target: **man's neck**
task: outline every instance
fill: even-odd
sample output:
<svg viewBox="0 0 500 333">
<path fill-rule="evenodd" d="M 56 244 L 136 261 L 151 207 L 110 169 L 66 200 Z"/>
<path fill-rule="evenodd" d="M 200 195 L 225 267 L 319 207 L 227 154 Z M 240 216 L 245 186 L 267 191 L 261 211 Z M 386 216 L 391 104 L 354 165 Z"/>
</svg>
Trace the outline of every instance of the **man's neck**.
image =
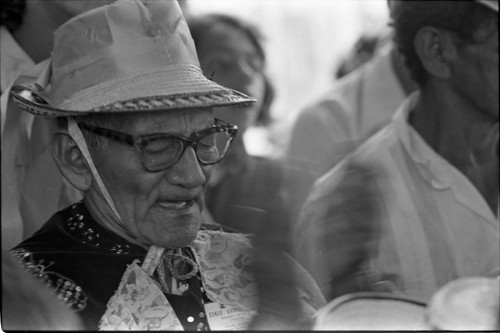
<svg viewBox="0 0 500 333">
<path fill-rule="evenodd" d="M 421 97 L 414 110 L 410 115 L 410 123 L 429 145 L 440 155 L 464 174 L 476 186 L 496 214 L 498 203 L 499 131 L 499 125 L 498 120 L 477 109 L 472 105 L 460 98 L 452 91 L 429 86 L 422 89 Z"/>
<path fill-rule="evenodd" d="M 391 62 L 395 73 L 406 95 L 408 95 L 417 89 L 418 87 L 412 79 L 409 71 L 406 67 L 405 62 L 404 64 L 404 59 L 401 54 L 397 51 L 396 46 L 393 46 L 391 50 Z"/>
</svg>

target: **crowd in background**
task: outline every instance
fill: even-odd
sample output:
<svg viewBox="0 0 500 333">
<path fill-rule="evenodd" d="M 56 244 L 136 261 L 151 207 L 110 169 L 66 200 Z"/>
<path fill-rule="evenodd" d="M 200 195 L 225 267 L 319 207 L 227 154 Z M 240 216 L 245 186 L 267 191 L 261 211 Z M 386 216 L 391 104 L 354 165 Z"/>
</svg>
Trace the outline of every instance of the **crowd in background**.
<svg viewBox="0 0 500 333">
<path fill-rule="evenodd" d="M 17 93 L 18 87 L 25 87 L 45 98 L 44 89 L 62 89 L 57 75 L 71 66 L 54 67 L 56 61 L 79 53 L 69 48 L 56 47 L 68 42 L 57 29 L 72 18 L 105 5 L 114 5 L 115 1 L 61 1 L 12 0 L 2 6 L 1 48 L 2 172 L 2 253 L 3 271 L 2 324 L 5 329 L 23 329 L 20 320 L 46 306 L 51 310 L 30 318 L 28 329 L 41 325 L 47 329 L 137 328 L 130 318 L 155 327 L 205 330 L 209 328 L 296 329 L 500 329 L 498 296 L 500 277 L 498 74 L 498 0 L 475 0 L 458 2 L 387 0 L 378 21 L 384 21 L 377 33 L 362 30 L 334 66 L 322 69 L 332 82 L 301 82 L 300 102 L 285 116 L 281 110 L 292 101 L 278 102 L 284 83 L 273 75 L 278 69 L 266 25 L 258 25 L 260 19 L 196 8 L 197 0 L 178 1 L 182 13 L 176 20 L 161 11 L 170 8 L 169 0 L 145 0 L 147 11 L 154 1 L 161 5 L 150 15 L 153 29 L 165 14 L 166 25 L 185 20 L 186 27 L 177 23 L 168 28 L 181 36 L 181 52 L 167 52 L 173 65 L 197 64 L 207 83 L 242 95 L 210 101 L 216 130 L 227 134 L 220 159 L 202 155 L 204 130 L 182 137 L 182 148 L 172 163 L 144 150 L 140 136 L 127 136 L 121 128 L 142 129 L 164 119 L 189 128 L 208 114 L 157 117 L 153 111 L 142 118 L 83 117 L 76 121 L 84 134 L 78 140 L 71 123 L 35 115 L 76 118 L 52 101 L 50 106 L 40 104 L 37 98 L 22 104 L 27 92 Z M 183 231 L 175 231 L 175 241 L 160 237 L 161 228 L 141 231 L 133 217 L 129 223 L 127 201 L 144 188 L 131 170 L 112 167 L 113 152 L 104 152 L 100 143 L 103 137 L 128 142 L 141 154 L 141 164 L 150 173 L 178 168 L 180 174 L 164 176 L 170 184 L 198 189 L 202 226 L 193 243 L 180 241 Z M 166 298 L 154 302 L 171 304 L 178 319 L 172 326 L 154 326 L 145 307 L 136 319 L 129 303 L 132 292 L 122 287 L 125 280 L 140 285 L 140 269 L 148 272 L 149 259 L 156 263 L 149 275 Z M 85 249 L 70 244 L 75 236 L 59 240 L 56 224 L 69 217 L 68 226 L 78 231 L 84 243 L 102 247 L 94 236 L 111 230 L 112 255 L 119 255 L 120 268 L 111 274 L 106 260 L 85 258 Z M 206 318 L 208 303 L 239 307 L 236 316 L 216 323 Z M 109 275 L 102 288 L 84 287 L 95 282 L 89 274 L 95 262 L 100 274 Z M 226 296 L 214 300 L 209 291 L 226 285 L 237 302 Z M 129 61 L 145 68 L 153 63 L 153 55 L 141 65 L 131 57 L 118 57 L 117 68 Z M 296 68 L 284 59 L 289 73 L 318 71 L 315 66 Z M 170 289 L 162 285 L 161 262 L 170 270 Z M 238 276 L 240 283 L 216 279 L 223 270 Z M 316 32 L 317 38 L 335 47 L 336 38 Z M 317 53 L 318 43 L 299 38 L 304 47 Z M 69 307 L 64 309 L 43 284 L 48 284 Z M 60 242 L 82 253 L 82 257 L 68 256 Z M 185 162 L 192 146 L 198 169 Z M 293 29 L 283 31 L 290 39 L 301 30 L 299 21 Z M 183 298 L 200 285 L 193 276 L 200 277 L 202 293 Z M 173 91 L 194 83 L 187 81 L 164 89 Z M 89 47 L 89 59 L 104 54 Z M 82 258 L 82 268 L 73 268 L 73 258 Z M 143 0 L 118 0 L 116 8 L 129 2 L 139 3 Z M 21 267 L 37 275 L 42 284 L 23 272 Z M 167 104 L 174 112 L 186 112 L 179 105 Z M 85 20 L 81 20 L 100 28 L 97 18 Z M 82 275 L 82 283 L 71 280 L 71 274 Z M 59 135 L 65 129 L 75 144 Z M 165 48 L 178 44 L 165 38 Z M 259 297 L 247 296 L 255 286 Z M 463 304 L 461 309 L 452 308 L 453 301 Z M 121 26 L 111 15 L 107 22 Z M 244 262 L 252 250 L 252 264 Z M 84 228 L 70 221 L 79 218 Z M 74 149 L 82 151 L 79 163 Z M 151 177 L 143 176 L 144 183 L 153 182 Z M 169 209 L 177 209 L 181 203 L 170 204 Z M 262 12 L 273 6 L 262 3 Z M 86 179 L 83 164 L 90 168 Z M 77 23 L 67 34 L 79 30 Z"/>
<path fill-rule="evenodd" d="M 225 0 L 206 2 L 202 0 L 190 0 L 187 5 L 189 13 L 194 16 L 215 13 L 224 13 L 243 20 L 259 28 L 263 36 L 262 42 L 267 54 L 267 63 L 266 70 L 273 84 L 278 87 L 271 112 L 272 119 L 277 120 L 264 128 L 260 126 L 253 127 L 247 132 L 249 152 L 256 155 L 282 155 L 288 143 L 291 128 L 300 110 L 322 93 L 336 79 L 336 73 L 343 65 L 348 54 L 355 51 L 355 45 L 359 39 L 377 39 L 386 37 L 389 29 L 387 4 L 385 0 L 359 1 L 342 0 L 328 1 L 267 1 L 264 6 L 257 1 L 247 0 L 239 1 L 238 6 L 232 6 Z M 288 70 L 295 67 L 298 70 Z"/>
</svg>

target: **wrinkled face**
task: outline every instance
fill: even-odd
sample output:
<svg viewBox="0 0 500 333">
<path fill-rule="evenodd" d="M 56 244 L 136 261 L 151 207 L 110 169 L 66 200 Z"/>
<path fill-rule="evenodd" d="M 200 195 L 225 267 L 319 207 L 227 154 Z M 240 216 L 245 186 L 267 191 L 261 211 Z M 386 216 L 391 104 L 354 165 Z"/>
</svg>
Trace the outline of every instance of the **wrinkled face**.
<svg viewBox="0 0 500 333">
<path fill-rule="evenodd" d="M 264 95 L 264 78 L 263 73 L 264 67 L 264 63 L 255 46 L 245 33 L 231 26 L 221 23 L 213 27 L 210 31 L 204 34 L 204 40 L 199 44 L 198 51 L 199 58 L 202 69 L 207 76 L 214 75 L 212 80 L 224 86 L 241 92 L 257 99 L 256 103 L 249 107 L 227 108 L 220 108 L 216 109 L 216 117 L 237 125 L 239 129 L 239 135 L 242 135 L 246 129 L 254 123 L 258 115 Z"/>
<path fill-rule="evenodd" d="M 200 165 L 192 147 L 187 147 L 177 163 L 164 170 L 157 172 L 148 172 L 142 165 L 139 153 L 134 147 L 112 140 L 106 139 L 106 149 L 92 152 L 92 156 L 98 171 L 116 206 L 127 232 L 142 241 L 159 246 L 176 248 L 188 245 L 195 237 L 202 221 L 201 215 L 204 204 L 204 186 L 213 167 Z M 194 133 L 209 127 L 214 123 L 213 113 L 209 108 L 198 110 L 184 110 L 150 113 L 145 116 L 133 115 L 118 131 L 134 135 L 144 135 L 156 133 L 165 133 L 188 137 Z"/>
<path fill-rule="evenodd" d="M 454 76 L 453 81 L 456 88 L 464 99 L 466 103 L 470 103 L 475 109 L 480 111 L 485 116 L 498 122 L 499 110 L 499 70 L 498 65 L 499 61 L 498 48 L 498 24 L 494 30 L 488 29 L 481 29 L 477 34 L 477 42 L 464 45 L 458 50 L 458 57 L 454 67 Z"/>
</svg>

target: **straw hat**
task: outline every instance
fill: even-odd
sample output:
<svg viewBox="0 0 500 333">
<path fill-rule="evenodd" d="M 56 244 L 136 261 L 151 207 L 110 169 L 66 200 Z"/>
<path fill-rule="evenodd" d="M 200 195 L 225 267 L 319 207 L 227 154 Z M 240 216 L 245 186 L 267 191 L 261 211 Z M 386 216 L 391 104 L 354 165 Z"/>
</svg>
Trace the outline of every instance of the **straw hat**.
<svg viewBox="0 0 500 333">
<path fill-rule="evenodd" d="M 255 99 L 233 90 L 221 86 L 207 79 L 201 71 L 194 44 L 187 25 L 177 1 L 167 0 L 119 0 L 111 5 L 100 7 L 73 18 L 60 27 L 54 34 L 54 44 L 51 60 L 47 61 L 46 68 L 36 81 L 13 86 L 11 94 L 22 110 L 48 117 L 71 116 L 103 112 L 132 112 L 207 107 L 245 104 L 252 103 Z"/>
</svg>

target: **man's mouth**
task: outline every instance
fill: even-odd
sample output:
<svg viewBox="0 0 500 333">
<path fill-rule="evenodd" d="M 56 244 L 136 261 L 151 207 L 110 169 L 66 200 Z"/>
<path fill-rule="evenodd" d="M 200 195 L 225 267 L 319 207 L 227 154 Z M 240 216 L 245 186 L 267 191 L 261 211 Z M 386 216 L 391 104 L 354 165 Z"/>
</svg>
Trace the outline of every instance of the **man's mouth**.
<svg viewBox="0 0 500 333">
<path fill-rule="evenodd" d="M 193 198 L 192 200 L 178 201 L 162 201 L 158 203 L 161 207 L 163 207 L 167 209 L 176 210 L 180 210 L 189 208 L 193 206 L 196 202 Z"/>
</svg>

